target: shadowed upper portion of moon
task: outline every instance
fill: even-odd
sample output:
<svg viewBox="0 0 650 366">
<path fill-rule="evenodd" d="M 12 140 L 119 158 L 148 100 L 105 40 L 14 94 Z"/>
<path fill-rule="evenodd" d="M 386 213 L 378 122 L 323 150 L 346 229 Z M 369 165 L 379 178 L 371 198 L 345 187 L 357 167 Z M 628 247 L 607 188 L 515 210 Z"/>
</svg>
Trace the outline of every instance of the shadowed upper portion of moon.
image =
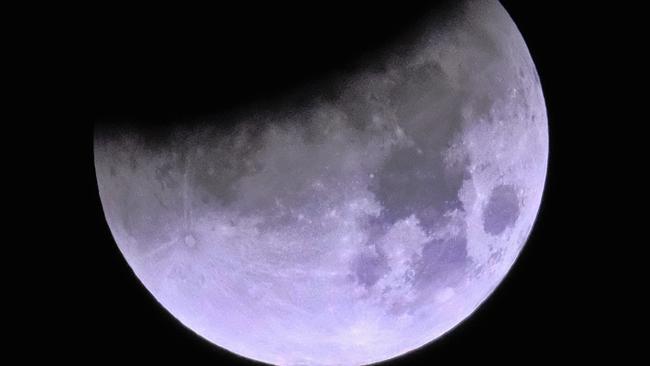
<svg viewBox="0 0 650 366">
<path fill-rule="evenodd" d="M 497 1 L 462 1 L 451 22 L 426 24 L 403 47 L 389 49 L 365 68 L 301 89 L 304 93 L 225 117 L 206 118 L 202 124 L 178 125 L 156 142 L 127 125 L 99 125 L 95 137 L 95 157 L 99 189 L 106 217 L 118 245 L 139 279 L 172 314 L 207 340 L 244 356 L 277 364 L 364 364 L 392 358 L 435 339 L 469 316 L 505 276 L 528 236 L 540 203 L 546 170 L 547 142 L 546 110 L 536 70 L 520 33 Z M 218 118 L 229 118 L 224 129 Z"/>
</svg>

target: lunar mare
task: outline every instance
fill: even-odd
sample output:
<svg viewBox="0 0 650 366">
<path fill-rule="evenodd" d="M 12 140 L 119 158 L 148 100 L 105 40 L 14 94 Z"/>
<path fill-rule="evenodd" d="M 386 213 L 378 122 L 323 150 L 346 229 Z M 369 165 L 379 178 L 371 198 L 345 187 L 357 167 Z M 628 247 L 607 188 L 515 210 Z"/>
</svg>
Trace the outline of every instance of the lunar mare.
<svg viewBox="0 0 650 366">
<path fill-rule="evenodd" d="M 248 358 L 279 365 L 359 365 L 382 361 L 415 349 L 441 336 L 469 316 L 503 279 L 527 240 L 542 199 L 548 153 L 547 117 L 540 81 L 524 40 L 505 10 L 497 1 L 463 1 L 457 19 L 447 25 L 425 28 L 407 51 L 382 58 L 382 65 L 347 77 L 335 96 L 316 96 L 311 102 L 272 112 L 253 110 L 226 131 L 211 122 L 189 128 L 178 127 L 165 143 L 150 144 L 135 131 L 105 133 L 111 126 L 97 126 L 95 137 L 95 162 L 99 191 L 105 215 L 116 242 L 134 272 L 156 299 L 186 326 L 218 346 Z"/>
</svg>

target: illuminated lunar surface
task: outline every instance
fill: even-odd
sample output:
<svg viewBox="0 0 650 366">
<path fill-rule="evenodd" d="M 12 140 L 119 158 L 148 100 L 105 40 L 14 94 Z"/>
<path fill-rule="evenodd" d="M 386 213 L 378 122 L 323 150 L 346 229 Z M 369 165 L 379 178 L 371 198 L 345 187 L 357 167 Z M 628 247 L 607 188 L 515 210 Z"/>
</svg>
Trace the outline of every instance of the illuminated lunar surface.
<svg viewBox="0 0 650 366">
<path fill-rule="evenodd" d="M 336 93 L 320 96 L 315 84 L 312 99 L 300 105 L 279 104 L 273 112 L 251 109 L 225 131 L 217 121 L 176 129 L 165 142 L 150 145 L 135 131 L 95 132 L 95 162 L 100 195 L 105 215 L 116 242 L 137 277 L 170 313 L 199 335 L 221 347 L 247 358 L 280 365 L 359 365 L 390 359 L 433 341 L 468 317 L 503 279 L 527 240 L 539 207 L 546 174 L 548 141 L 546 109 L 536 69 L 523 39 L 510 17 L 497 1 L 465 1 L 458 16 L 443 25 L 430 24 L 409 46 L 375 61 L 382 65 L 345 76 Z"/>
</svg>

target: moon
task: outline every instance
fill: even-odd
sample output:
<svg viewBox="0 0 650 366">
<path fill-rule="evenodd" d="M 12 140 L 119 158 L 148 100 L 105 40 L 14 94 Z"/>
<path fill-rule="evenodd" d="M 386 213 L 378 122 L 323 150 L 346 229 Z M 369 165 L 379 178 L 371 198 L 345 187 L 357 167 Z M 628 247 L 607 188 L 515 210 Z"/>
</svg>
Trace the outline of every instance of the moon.
<svg viewBox="0 0 650 366">
<path fill-rule="evenodd" d="M 97 182 L 105 216 L 115 241 L 138 279 L 173 316 L 201 337 L 243 357 L 278 365 L 363 365 L 391 359 L 432 342 L 465 320 L 493 291 L 508 272 L 526 242 L 540 206 L 548 159 L 548 129 L 545 103 L 537 71 L 522 35 L 499 1 L 462 1 L 454 18 L 425 25 L 407 43 L 369 61 L 366 68 L 337 77 L 336 88 L 308 87 L 310 96 L 263 107 L 253 107 L 235 116 L 207 118 L 203 123 L 189 127 L 179 124 L 167 138 L 152 144 L 136 129 L 96 126 L 94 148 Z M 227 129 L 218 118 L 230 118 Z"/>
</svg>

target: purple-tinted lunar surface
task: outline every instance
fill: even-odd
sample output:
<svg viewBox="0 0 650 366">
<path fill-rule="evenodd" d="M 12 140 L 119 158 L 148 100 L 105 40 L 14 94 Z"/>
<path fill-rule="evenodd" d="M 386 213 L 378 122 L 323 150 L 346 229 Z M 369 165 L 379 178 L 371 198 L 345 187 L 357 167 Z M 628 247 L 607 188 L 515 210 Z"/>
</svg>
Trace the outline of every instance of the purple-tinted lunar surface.
<svg viewBox="0 0 650 366">
<path fill-rule="evenodd" d="M 95 137 L 95 162 L 99 189 L 105 215 L 115 240 L 137 277 L 166 309 L 194 332 L 223 348 L 251 359 L 279 365 L 362 365 L 393 358 L 435 340 L 470 315 L 503 279 L 526 241 L 539 208 L 547 167 L 548 141 L 546 108 L 536 69 L 520 32 L 498 1 L 463 1 L 456 16 L 443 24 L 428 24 L 408 45 L 375 60 L 382 65 L 342 76 L 336 95 L 317 95 L 303 105 L 278 104 L 278 111 L 251 109 L 226 131 L 211 122 L 189 128 L 178 127 L 165 143 L 147 144 L 135 130 L 105 133 L 99 125 Z"/>
</svg>

